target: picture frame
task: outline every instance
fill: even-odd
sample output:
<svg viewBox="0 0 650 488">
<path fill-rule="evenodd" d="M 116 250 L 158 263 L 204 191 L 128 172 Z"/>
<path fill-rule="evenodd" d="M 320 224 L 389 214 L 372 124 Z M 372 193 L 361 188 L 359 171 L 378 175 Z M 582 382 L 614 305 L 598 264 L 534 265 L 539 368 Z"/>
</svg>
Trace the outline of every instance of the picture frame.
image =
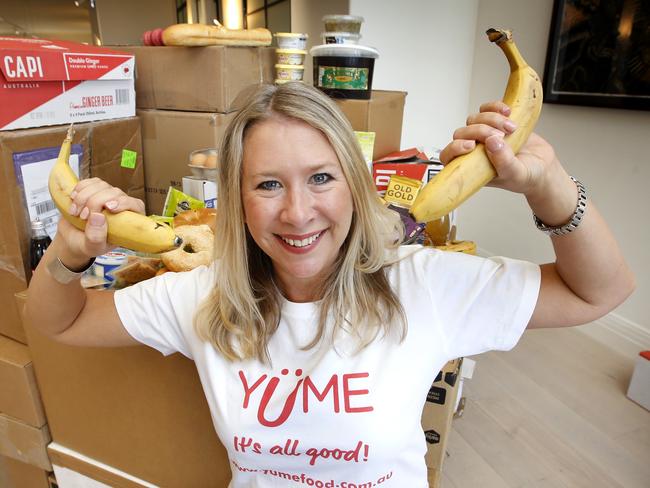
<svg viewBox="0 0 650 488">
<path fill-rule="evenodd" d="M 543 81 L 544 101 L 548 103 L 642 110 L 650 110 L 650 0 L 555 0 L 553 8 Z"/>
</svg>

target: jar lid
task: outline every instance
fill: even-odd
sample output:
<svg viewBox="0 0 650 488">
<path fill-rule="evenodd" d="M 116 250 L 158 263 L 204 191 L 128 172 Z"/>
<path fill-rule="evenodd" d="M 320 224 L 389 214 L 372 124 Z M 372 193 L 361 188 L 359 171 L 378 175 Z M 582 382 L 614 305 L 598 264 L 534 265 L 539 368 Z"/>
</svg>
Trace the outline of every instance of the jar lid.
<svg viewBox="0 0 650 488">
<path fill-rule="evenodd" d="M 329 14 L 331 15 L 326 15 L 322 17 L 322 22 L 344 22 L 348 23 L 350 22 L 363 23 L 365 19 L 361 16 L 350 15 L 338 14 Z"/>
<path fill-rule="evenodd" d="M 115 251 L 111 251 L 103 255 L 97 256 L 95 262 L 102 265 L 121 265 L 127 262 L 127 254 L 120 252 Z"/>
<path fill-rule="evenodd" d="M 344 57 L 352 57 L 375 58 L 379 58 L 379 52 L 373 47 L 351 44 L 323 44 L 311 48 L 310 53 L 313 57 L 321 56 Z"/>
<path fill-rule="evenodd" d="M 44 222 L 37 218 L 36 220 L 31 221 L 31 229 L 35 231 L 44 230 L 45 230 L 45 227 Z"/>
<path fill-rule="evenodd" d="M 287 49 L 281 48 L 277 48 L 275 53 L 282 54 L 299 54 L 306 55 L 307 51 L 305 50 L 297 49 L 293 49 L 285 48 Z"/>
<path fill-rule="evenodd" d="M 343 32 L 324 32 L 320 35 L 324 38 L 327 37 L 334 37 L 349 38 L 358 40 L 358 39 L 362 37 L 360 33 L 345 32 L 341 31 Z"/>
<path fill-rule="evenodd" d="M 298 37 L 307 39 L 309 37 L 307 33 L 301 33 L 283 32 L 279 32 L 274 34 L 274 36 L 279 37 L 296 38 Z"/>
</svg>

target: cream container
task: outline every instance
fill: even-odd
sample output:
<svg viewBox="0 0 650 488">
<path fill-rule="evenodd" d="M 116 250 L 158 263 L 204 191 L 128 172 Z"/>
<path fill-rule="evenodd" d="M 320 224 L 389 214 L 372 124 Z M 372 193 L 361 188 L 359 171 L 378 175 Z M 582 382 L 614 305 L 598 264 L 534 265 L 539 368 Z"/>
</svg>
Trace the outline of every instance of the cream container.
<svg viewBox="0 0 650 488">
<path fill-rule="evenodd" d="M 293 81 L 302 81 L 304 74 L 304 65 L 275 64 L 276 74 L 276 79 L 280 80 Z"/>
<path fill-rule="evenodd" d="M 293 49 L 281 49 L 277 48 L 276 51 L 276 55 L 277 63 L 281 65 L 303 65 L 304 60 L 307 53 L 307 50 Z"/>
<path fill-rule="evenodd" d="M 359 34 L 361 28 L 361 24 L 364 22 L 364 18 L 360 16 L 350 15 L 325 15 L 322 19 L 325 25 L 325 30 L 328 32 L 346 32 Z"/>
<path fill-rule="evenodd" d="M 274 34 L 278 48 L 283 49 L 293 49 L 306 50 L 307 44 L 308 34 L 304 33 L 279 32 Z"/>
</svg>

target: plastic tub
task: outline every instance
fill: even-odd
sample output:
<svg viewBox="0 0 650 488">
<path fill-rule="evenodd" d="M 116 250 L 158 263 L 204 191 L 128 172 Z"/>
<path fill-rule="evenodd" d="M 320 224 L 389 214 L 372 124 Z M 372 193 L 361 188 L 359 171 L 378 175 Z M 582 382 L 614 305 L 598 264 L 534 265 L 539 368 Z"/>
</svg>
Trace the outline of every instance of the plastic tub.
<svg viewBox="0 0 650 488">
<path fill-rule="evenodd" d="M 274 34 L 279 49 L 295 49 L 306 50 L 307 44 L 308 34 L 304 33 L 279 32 Z"/>
<path fill-rule="evenodd" d="M 349 32 L 358 34 L 361 28 L 361 24 L 364 22 L 364 18 L 360 16 L 350 15 L 325 15 L 322 19 L 325 25 L 325 30 L 328 32 Z"/>
<path fill-rule="evenodd" d="M 304 59 L 307 53 L 307 50 L 293 49 L 280 49 L 276 49 L 277 63 L 281 65 L 303 65 Z"/>
<path fill-rule="evenodd" d="M 275 64 L 276 74 L 276 79 L 290 81 L 302 81 L 304 74 L 304 65 Z"/>
<path fill-rule="evenodd" d="M 291 80 L 275 79 L 274 84 L 278 85 L 295 82 L 296 83 L 301 83 L 304 81 L 302 80 Z"/>
<path fill-rule="evenodd" d="M 322 32 L 323 44 L 358 44 L 361 35 L 359 34 L 347 32 Z"/>
<path fill-rule="evenodd" d="M 371 47 L 346 44 L 325 44 L 311 48 L 310 53 L 313 57 L 313 78 L 315 86 L 330 96 L 336 98 L 367 99 L 371 98 L 372 83 L 375 59 L 380 56 L 378 51 Z"/>
<path fill-rule="evenodd" d="M 113 271 L 114 271 L 128 262 L 128 254 L 117 251 L 112 251 L 103 255 L 97 256 L 93 265 L 93 274 L 99 278 L 104 279 L 106 288 L 109 288 L 113 284 L 114 280 Z"/>
</svg>

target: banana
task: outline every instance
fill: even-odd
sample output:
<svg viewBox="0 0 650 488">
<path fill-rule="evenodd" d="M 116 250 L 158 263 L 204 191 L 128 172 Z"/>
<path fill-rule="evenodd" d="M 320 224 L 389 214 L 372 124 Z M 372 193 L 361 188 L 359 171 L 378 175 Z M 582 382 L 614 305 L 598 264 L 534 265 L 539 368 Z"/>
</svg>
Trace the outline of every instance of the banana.
<svg viewBox="0 0 650 488">
<path fill-rule="evenodd" d="M 453 160 L 420 191 L 411 208 L 411 212 L 418 222 L 427 222 L 445 216 L 497 176 L 495 170 L 488 158 L 483 144 L 479 143 L 470 153 L 458 157 Z M 542 104 L 542 86 L 539 76 L 526 62 L 515 45 L 510 31 L 490 28 L 486 32 L 489 40 L 501 48 L 507 58 L 510 68 L 510 73 L 503 100 L 511 109 L 510 118 L 519 126 L 515 132 L 505 136 L 504 140 L 516 153 L 526 141 L 533 130 L 541 112 Z"/>
<path fill-rule="evenodd" d="M 104 209 L 104 213 L 108 226 L 108 243 L 136 251 L 151 253 L 157 253 L 164 252 L 179 246 L 181 242 L 170 226 L 158 223 L 143 215 L 130 211 L 125 211 L 114 214 Z M 79 230 L 85 230 L 86 221 L 70 214 L 69 210 L 72 200 L 69 196 L 78 182 L 78 178 L 69 165 L 72 138 L 74 133 L 72 125 L 68 131 L 61 147 L 58 158 L 49 175 L 48 186 L 50 194 L 56 206 L 64 218 Z"/>
</svg>

